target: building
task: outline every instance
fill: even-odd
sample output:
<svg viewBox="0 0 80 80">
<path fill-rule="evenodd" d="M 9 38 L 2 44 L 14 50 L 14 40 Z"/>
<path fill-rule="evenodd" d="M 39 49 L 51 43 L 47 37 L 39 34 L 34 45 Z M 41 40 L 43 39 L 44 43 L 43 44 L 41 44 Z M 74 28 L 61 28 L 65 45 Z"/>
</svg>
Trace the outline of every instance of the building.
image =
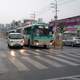
<svg viewBox="0 0 80 80">
<path fill-rule="evenodd" d="M 80 33 L 80 16 L 76 16 L 72 17 L 63 19 L 57 20 L 57 25 L 58 27 L 60 23 L 63 23 L 64 25 L 64 30 L 67 31 L 75 32 L 75 31 L 79 33 Z M 55 21 L 51 21 L 49 24 L 49 26 L 51 29 L 52 27 L 54 32 L 55 25 Z"/>
<path fill-rule="evenodd" d="M 22 26 L 23 26 L 29 25 L 38 21 L 31 19 L 25 19 L 23 22 Z"/>
</svg>

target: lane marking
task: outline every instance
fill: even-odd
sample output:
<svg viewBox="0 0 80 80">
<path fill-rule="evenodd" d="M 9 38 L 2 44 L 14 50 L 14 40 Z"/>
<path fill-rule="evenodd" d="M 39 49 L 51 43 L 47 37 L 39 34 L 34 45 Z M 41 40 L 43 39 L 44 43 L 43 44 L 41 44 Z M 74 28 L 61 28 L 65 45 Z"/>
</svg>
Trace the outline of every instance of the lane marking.
<svg viewBox="0 0 80 80">
<path fill-rule="evenodd" d="M 80 77 L 80 75 L 72 75 L 74 76 L 70 76 L 57 78 L 45 79 L 46 80 L 61 80 L 59 79 L 66 80 L 64 79 L 69 80 L 67 79 L 71 80 L 69 79 L 73 80 L 71 79 L 76 80 L 80 80 L 76 77 Z"/>
<path fill-rule="evenodd" d="M 49 59 L 43 57 L 37 56 L 35 56 L 36 58 L 49 64 L 54 67 L 63 67 L 65 65 L 62 65 L 57 62 L 55 62 Z"/>
<path fill-rule="evenodd" d="M 37 61 L 34 60 L 28 57 L 23 57 L 21 58 L 26 60 L 35 67 L 39 69 L 46 69 L 49 68 L 45 66 Z"/>
<path fill-rule="evenodd" d="M 4 58 L 8 56 L 6 54 L 8 53 L 2 53 L 1 51 L 0 56 L 0 57 Z"/>
<path fill-rule="evenodd" d="M 25 51 L 27 50 L 22 50 L 24 49 L 20 50 L 19 52 L 21 55 L 26 56 L 31 55 Z"/>
<path fill-rule="evenodd" d="M 47 54 L 48 54 L 48 53 L 41 50 L 36 50 L 36 52 Z"/>
<path fill-rule="evenodd" d="M 63 53 L 63 55 L 57 55 L 58 57 L 63 58 L 70 60 L 77 62 L 79 62 L 80 64 L 80 61 L 79 60 L 66 55 L 66 57 Z"/>
<path fill-rule="evenodd" d="M 52 54 L 60 54 L 61 52 L 61 50 L 55 50 L 51 49 L 49 50 L 45 50 L 48 52 Z"/>
<path fill-rule="evenodd" d="M 16 66 L 16 68 L 20 71 L 29 71 L 29 68 L 28 68 L 22 63 L 17 59 L 15 58 L 9 58 L 10 62 L 15 66 Z"/>
<path fill-rule="evenodd" d="M 80 56 L 75 55 L 75 54 L 65 52 L 62 54 L 65 54 L 76 58 L 80 58 Z"/>
<path fill-rule="evenodd" d="M 45 55 L 48 57 L 52 59 L 56 60 L 60 62 L 67 63 L 67 64 L 75 66 L 76 65 L 80 65 L 73 62 L 67 60 L 57 57 L 49 55 Z"/>
<path fill-rule="evenodd" d="M 31 50 L 29 50 L 27 51 L 36 55 L 40 55 L 40 54 Z"/>
<path fill-rule="evenodd" d="M 3 58 L 0 58 L 0 73 L 4 73 L 8 71 L 8 69 L 4 63 L 5 62 L 1 59 Z"/>
</svg>

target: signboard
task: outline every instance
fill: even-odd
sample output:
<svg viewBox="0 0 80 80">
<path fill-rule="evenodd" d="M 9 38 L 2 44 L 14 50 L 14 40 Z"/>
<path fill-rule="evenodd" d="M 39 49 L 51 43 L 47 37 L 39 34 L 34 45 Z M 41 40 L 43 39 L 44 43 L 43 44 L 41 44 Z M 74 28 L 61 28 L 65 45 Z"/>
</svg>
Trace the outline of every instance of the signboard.
<svg viewBox="0 0 80 80">
<path fill-rule="evenodd" d="M 76 31 L 78 29 L 76 28 L 65 28 L 65 31 Z"/>
</svg>

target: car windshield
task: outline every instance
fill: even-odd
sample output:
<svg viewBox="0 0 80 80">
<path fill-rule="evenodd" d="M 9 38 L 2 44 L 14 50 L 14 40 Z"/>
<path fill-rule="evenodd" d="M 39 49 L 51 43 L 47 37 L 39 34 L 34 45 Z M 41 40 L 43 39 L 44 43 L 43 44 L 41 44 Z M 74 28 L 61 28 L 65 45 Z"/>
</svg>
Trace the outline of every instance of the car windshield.
<svg viewBox="0 0 80 80">
<path fill-rule="evenodd" d="M 75 37 L 75 39 L 80 39 L 80 37 Z"/>
<path fill-rule="evenodd" d="M 9 38 L 14 39 L 22 39 L 24 37 L 20 34 L 11 34 L 10 33 Z"/>
</svg>

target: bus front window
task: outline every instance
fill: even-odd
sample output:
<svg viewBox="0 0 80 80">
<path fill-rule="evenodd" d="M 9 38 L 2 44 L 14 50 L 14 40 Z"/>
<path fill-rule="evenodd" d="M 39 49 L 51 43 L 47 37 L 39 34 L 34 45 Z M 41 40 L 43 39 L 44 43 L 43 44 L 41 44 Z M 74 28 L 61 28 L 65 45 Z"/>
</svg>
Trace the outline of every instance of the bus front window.
<svg viewBox="0 0 80 80">
<path fill-rule="evenodd" d="M 36 35 L 39 36 L 40 34 L 40 30 L 38 28 L 36 31 Z"/>
<path fill-rule="evenodd" d="M 36 31 L 36 35 L 45 36 L 43 35 L 48 35 L 49 34 L 49 30 L 44 28 L 38 28 Z"/>
</svg>

